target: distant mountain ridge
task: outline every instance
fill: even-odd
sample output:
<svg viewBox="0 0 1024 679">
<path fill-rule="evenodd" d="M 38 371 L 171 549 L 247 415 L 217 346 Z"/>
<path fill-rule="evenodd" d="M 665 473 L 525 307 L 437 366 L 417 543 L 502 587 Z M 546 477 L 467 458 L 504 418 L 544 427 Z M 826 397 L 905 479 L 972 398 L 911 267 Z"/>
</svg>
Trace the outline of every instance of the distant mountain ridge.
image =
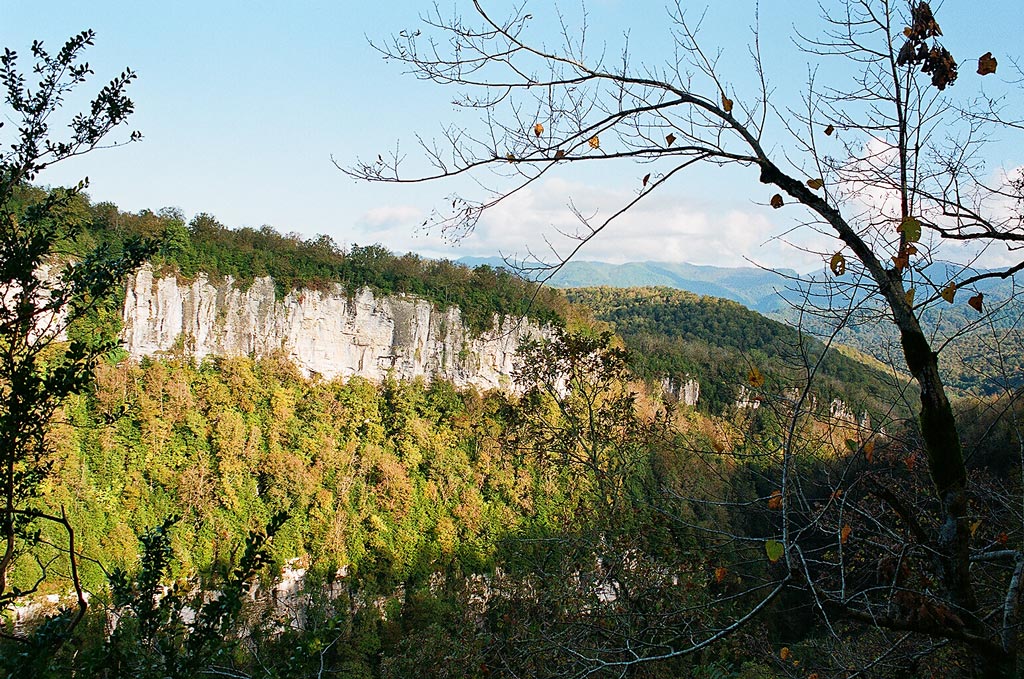
<svg viewBox="0 0 1024 679">
<path fill-rule="evenodd" d="M 682 263 L 649 261 L 620 264 L 571 260 L 547 284 L 560 288 L 604 287 L 623 288 L 652 287 L 670 287 L 701 295 L 729 299 L 761 313 L 770 313 L 780 310 L 783 305 L 779 293 L 785 291 L 789 279 L 799 274 L 789 269 L 774 271 L 753 267 L 722 267 Z M 457 262 L 473 267 L 484 265 L 509 268 L 500 257 L 462 257 Z"/>
</svg>

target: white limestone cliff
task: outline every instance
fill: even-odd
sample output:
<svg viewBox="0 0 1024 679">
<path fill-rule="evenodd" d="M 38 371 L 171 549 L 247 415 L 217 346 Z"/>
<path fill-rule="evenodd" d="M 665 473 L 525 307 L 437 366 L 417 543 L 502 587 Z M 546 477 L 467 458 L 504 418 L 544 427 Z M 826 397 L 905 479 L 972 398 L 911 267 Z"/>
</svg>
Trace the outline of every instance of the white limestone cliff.
<svg viewBox="0 0 1024 679">
<path fill-rule="evenodd" d="M 689 375 L 681 377 L 666 377 L 662 379 L 661 386 L 663 394 L 672 398 L 676 401 L 692 407 L 696 406 L 698 402 L 700 393 L 700 385 L 699 381 Z"/>
<path fill-rule="evenodd" d="M 378 296 L 365 287 L 351 298 L 340 285 L 328 291 L 295 290 L 278 300 L 272 278 L 259 278 L 247 287 L 238 286 L 230 277 L 214 282 L 202 273 L 193 281 L 181 281 L 174 274 L 157 276 L 151 266 L 144 266 L 127 282 L 122 337 L 126 349 L 134 359 L 179 350 L 198 361 L 207 356 L 264 356 L 280 353 L 288 356 L 305 374 L 318 374 L 326 378 L 358 376 L 380 382 L 390 372 L 398 379 L 441 377 L 459 386 L 474 386 L 481 389 L 510 388 L 515 355 L 523 335 L 540 336 L 542 329 L 522 319 L 506 318 L 499 326 L 477 337 L 464 326 L 459 309 L 437 310 L 429 301 L 404 295 Z"/>
</svg>

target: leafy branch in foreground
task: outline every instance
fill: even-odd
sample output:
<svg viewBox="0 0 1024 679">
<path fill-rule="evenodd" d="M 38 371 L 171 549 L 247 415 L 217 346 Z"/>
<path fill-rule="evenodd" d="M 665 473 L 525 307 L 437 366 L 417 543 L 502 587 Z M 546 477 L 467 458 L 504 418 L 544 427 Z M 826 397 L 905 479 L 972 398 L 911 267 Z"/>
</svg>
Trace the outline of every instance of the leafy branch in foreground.
<svg viewBox="0 0 1024 679">
<path fill-rule="evenodd" d="M 38 504 L 41 489 L 53 467 L 50 425 L 67 396 L 83 392 L 91 382 L 93 366 L 118 345 L 106 335 L 69 338 L 71 326 L 110 304 L 124 278 L 157 250 L 152 241 L 133 240 L 117 252 L 102 244 L 78 258 L 69 258 L 61 248 L 76 237 L 84 226 L 72 206 L 87 184 L 86 180 L 71 188 L 39 192 L 30 186 L 47 167 L 102 147 L 113 130 L 126 123 L 134 108 L 125 91 L 136 76 L 128 69 L 105 85 L 84 110 L 72 117 L 65 137 L 52 132 L 63 101 L 87 81 L 93 72 L 81 57 L 95 37 L 89 30 L 72 37 L 54 54 L 37 41 L 31 47 L 35 82 L 30 83 L 19 69 L 17 53 L 7 48 L 0 57 L 0 83 L 4 91 L 3 117 L 14 123 L 15 129 L 0 123 L 4 151 L 0 151 L 0 543 L 0 608 L 7 608 L 43 586 L 72 589 L 77 613 L 59 617 L 66 629 L 52 640 L 59 646 L 81 620 L 87 603 L 78 575 L 74 532 L 63 511 L 50 511 Z M 27 588 L 11 580 L 16 568 L 32 569 L 33 546 L 40 540 L 40 524 L 50 524 L 65 533 L 68 585 L 50 581 L 58 566 L 35 561 L 35 576 Z M 129 141 L 140 139 L 139 133 L 131 133 Z"/>
</svg>

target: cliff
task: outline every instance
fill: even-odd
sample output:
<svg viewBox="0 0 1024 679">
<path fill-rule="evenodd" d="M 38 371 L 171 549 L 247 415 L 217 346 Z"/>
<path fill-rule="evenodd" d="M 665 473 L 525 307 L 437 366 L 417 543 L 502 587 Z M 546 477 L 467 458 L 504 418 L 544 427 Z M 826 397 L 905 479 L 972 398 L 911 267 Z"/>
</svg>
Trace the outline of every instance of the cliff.
<svg viewBox="0 0 1024 679">
<path fill-rule="evenodd" d="M 272 278 L 258 278 L 245 289 L 228 277 L 218 283 L 201 274 L 193 281 L 183 281 L 172 275 L 157 276 L 150 266 L 142 267 L 127 283 L 122 336 L 126 350 L 135 359 L 177 349 L 198 360 L 208 356 L 264 356 L 282 352 L 306 374 L 318 374 L 326 378 L 359 376 L 379 382 L 390 372 L 398 379 L 441 377 L 459 386 L 474 386 L 481 389 L 510 388 L 515 354 L 523 335 L 538 336 L 543 330 L 523 319 L 506 318 L 499 326 L 477 337 L 467 330 L 456 307 L 438 311 L 430 302 L 410 296 L 376 296 L 367 287 L 350 297 L 340 285 L 329 291 L 295 290 L 278 300 Z"/>
</svg>

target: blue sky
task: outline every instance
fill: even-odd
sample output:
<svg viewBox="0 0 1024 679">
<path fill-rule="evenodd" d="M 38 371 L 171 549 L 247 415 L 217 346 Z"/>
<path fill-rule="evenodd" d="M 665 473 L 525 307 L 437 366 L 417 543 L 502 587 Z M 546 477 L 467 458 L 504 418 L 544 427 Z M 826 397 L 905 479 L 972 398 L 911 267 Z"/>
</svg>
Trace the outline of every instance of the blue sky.
<svg viewBox="0 0 1024 679">
<path fill-rule="evenodd" d="M 54 49 L 71 33 L 93 27 L 99 38 L 87 57 L 97 74 L 96 86 L 129 65 L 140 75 L 131 92 L 138 110 L 131 125 L 146 136 L 141 143 L 93 154 L 43 175 L 47 183 L 72 182 L 88 174 L 93 200 L 110 200 L 127 210 L 179 206 L 188 216 L 207 211 L 229 226 L 270 226 L 308 236 L 326 232 L 340 243 L 381 243 L 392 249 L 452 257 L 543 250 L 543 235 L 572 226 L 565 201 L 608 209 L 601 199 L 629 196 L 631 177 L 592 173 L 559 175 L 485 220 L 478 232 L 454 248 L 435 235 L 416 232 L 416 225 L 457 186 L 438 184 L 405 187 L 360 184 L 338 172 L 330 157 L 344 164 L 395 148 L 396 141 L 411 153 L 415 133 L 432 136 L 444 122 L 468 120 L 466 112 L 454 112 L 449 102 L 454 93 L 403 74 L 400 66 L 384 62 L 368 43 L 417 26 L 419 12 L 431 9 L 430 3 L 399 0 L 384 2 L 141 2 L 0 0 L 0 44 L 21 52 L 27 64 L 30 41 L 41 38 Z M 709 168 L 693 174 L 584 251 L 581 258 L 611 261 L 654 259 L 737 266 L 751 261 L 807 269 L 818 263 L 769 238 L 791 227 L 788 215 L 764 210 L 753 173 Z M 617 54 L 627 29 L 635 59 L 656 63 L 668 51 L 667 16 L 660 1 L 592 0 L 587 4 L 592 46 Z M 946 44 L 962 60 L 988 49 L 1017 48 L 1024 23 L 1016 1 L 1004 0 L 982 3 L 949 0 L 936 12 L 947 33 Z M 783 104 L 794 102 L 807 72 L 806 59 L 788 42 L 794 25 L 811 33 L 817 28 L 817 2 L 762 1 L 762 38 L 772 81 Z M 750 85 L 749 27 L 753 21 L 753 1 L 716 2 L 707 12 L 702 37 L 704 44 L 722 47 L 722 72 L 740 90 Z M 535 2 L 538 40 L 553 40 L 549 2 Z M 470 10 L 467 0 L 446 1 L 440 8 Z M 578 19 L 579 2 L 562 3 L 571 21 Z M 1019 152 L 994 161 L 1020 163 Z M 692 3 L 691 17 L 703 12 L 703 3 Z M 497 14 L 511 3 L 493 2 Z"/>
</svg>

